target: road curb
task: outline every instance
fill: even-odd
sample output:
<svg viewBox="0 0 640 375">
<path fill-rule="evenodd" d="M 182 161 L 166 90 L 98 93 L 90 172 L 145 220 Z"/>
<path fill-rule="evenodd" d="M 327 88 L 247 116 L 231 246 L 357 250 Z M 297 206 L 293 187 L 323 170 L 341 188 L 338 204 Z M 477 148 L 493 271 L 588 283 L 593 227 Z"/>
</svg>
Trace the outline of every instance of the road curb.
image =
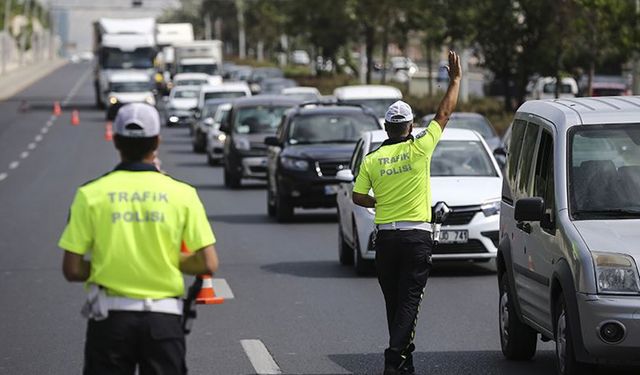
<svg viewBox="0 0 640 375">
<path fill-rule="evenodd" d="M 0 101 L 5 100 L 24 90 L 36 82 L 52 73 L 63 66 L 67 64 L 67 60 L 59 59 L 58 60 L 42 62 L 14 70 L 6 74 L 0 76 Z"/>
</svg>

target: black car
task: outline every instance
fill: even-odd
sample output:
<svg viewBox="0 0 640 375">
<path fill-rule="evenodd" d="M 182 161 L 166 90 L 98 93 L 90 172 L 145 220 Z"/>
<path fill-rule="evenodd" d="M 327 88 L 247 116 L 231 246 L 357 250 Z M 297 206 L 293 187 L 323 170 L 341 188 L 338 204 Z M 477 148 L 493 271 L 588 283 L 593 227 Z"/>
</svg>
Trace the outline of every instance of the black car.
<svg viewBox="0 0 640 375">
<path fill-rule="evenodd" d="M 266 137 L 275 135 L 278 126 L 282 120 L 285 111 L 297 105 L 301 102 L 295 98 L 284 96 L 272 96 L 265 95 L 259 96 L 234 99 L 229 115 L 219 129 L 226 134 L 224 148 L 224 180 L 225 186 L 232 188 L 240 187 L 242 178 L 261 179 L 266 179 L 266 160 L 267 148 L 264 142 Z"/>
<path fill-rule="evenodd" d="M 269 216 L 274 216 L 280 221 L 286 221 L 292 217 L 295 207 L 312 208 L 335 207 L 337 187 L 340 181 L 335 178 L 339 170 L 347 168 L 356 143 L 363 132 L 381 129 L 376 115 L 368 108 L 357 106 L 350 106 L 319 102 L 303 104 L 288 112 L 279 127 L 277 136 L 265 139 L 265 143 L 270 146 L 268 154 L 268 192 L 267 203 Z"/>
</svg>

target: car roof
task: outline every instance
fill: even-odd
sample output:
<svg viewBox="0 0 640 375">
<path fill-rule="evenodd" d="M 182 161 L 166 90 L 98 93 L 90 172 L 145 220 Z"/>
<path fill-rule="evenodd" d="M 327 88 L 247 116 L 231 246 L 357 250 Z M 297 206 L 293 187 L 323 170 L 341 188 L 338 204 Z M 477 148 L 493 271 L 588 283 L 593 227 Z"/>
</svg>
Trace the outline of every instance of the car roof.
<svg viewBox="0 0 640 375">
<path fill-rule="evenodd" d="M 209 75 L 205 73 L 180 73 L 175 75 L 173 79 L 175 80 L 184 79 L 200 79 L 207 80 L 209 79 Z"/>
<path fill-rule="evenodd" d="M 144 72 L 134 71 L 124 71 L 120 72 L 116 72 L 112 73 L 109 77 L 109 82 L 124 82 L 143 81 L 147 81 L 151 82 L 148 74 Z"/>
<path fill-rule="evenodd" d="M 465 129 L 447 128 L 442 134 L 441 141 L 477 141 L 481 140 L 481 136 L 476 132 L 471 130 Z M 374 143 L 382 142 L 388 138 L 386 131 L 382 130 L 377 130 L 368 132 L 371 138 L 370 141 Z M 412 134 L 415 135 L 425 128 L 415 128 Z"/>
<path fill-rule="evenodd" d="M 199 91 L 201 87 L 202 86 L 190 85 L 186 85 L 182 86 L 174 86 L 172 89 L 172 91 Z"/>
<path fill-rule="evenodd" d="M 525 102 L 517 111 L 516 118 L 526 119 L 529 113 L 543 118 L 555 124 L 559 131 L 565 131 L 572 126 L 581 125 L 617 123 L 640 123 L 640 96 L 616 96 L 614 97 L 592 97 L 557 99 L 533 100 Z"/>
<path fill-rule="evenodd" d="M 285 88 L 282 90 L 282 94 L 304 94 L 309 93 L 316 94 L 320 94 L 318 89 L 316 87 L 304 86 L 294 86 L 296 87 L 291 87 Z"/>
<path fill-rule="evenodd" d="M 249 86 L 244 82 L 223 82 L 225 83 L 214 85 L 209 85 L 209 84 L 201 86 L 201 90 L 204 92 L 222 92 L 245 91 L 249 92 Z"/>
<path fill-rule="evenodd" d="M 295 98 L 290 96 L 276 95 L 256 95 L 256 96 L 237 98 L 234 101 L 234 107 L 243 107 L 261 105 L 275 105 L 294 106 L 302 102 L 301 100 Z"/>
<path fill-rule="evenodd" d="M 306 115 L 327 114 L 363 114 L 361 113 L 372 115 L 370 116 L 376 117 L 368 108 L 364 108 L 359 106 L 341 105 L 306 105 L 297 108 L 296 114 Z"/>
<path fill-rule="evenodd" d="M 401 99 L 402 95 L 401 91 L 395 87 L 383 85 L 354 85 L 350 86 L 344 86 L 336 88 L 333 93 L 338 99 Z"/>
</svg>

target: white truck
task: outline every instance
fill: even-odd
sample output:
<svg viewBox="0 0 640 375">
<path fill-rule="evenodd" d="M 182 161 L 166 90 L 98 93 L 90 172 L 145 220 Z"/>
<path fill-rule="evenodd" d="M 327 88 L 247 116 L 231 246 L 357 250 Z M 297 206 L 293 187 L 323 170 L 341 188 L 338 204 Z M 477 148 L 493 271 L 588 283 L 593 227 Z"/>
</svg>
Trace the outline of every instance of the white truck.
<svg viewBox="0 0 640 375">
<path fill-rule="evenodd" d="M 160 62 L 165 72 L 170 72 L 174 71 L 175 53 L 175 46 L 177 45 L 190 43 L 194 41 L 194 36 L 193 25 L 189 23 L 159 23 L 156 27 L 156 40 L 160 52 L 159 56 L 161 61 Z"/>
<path fill-rule="evenodd" d="M 175 61 L 174 74 L 183 73 L 205 73 L 212 76 L 221 75 L 223 59 L 222 54 L 222 42 L 218 40 L 201 40 L 174 46 L 175 52 Z"/>
<path fill-rule="evenodd" d="M 148 73 L 150 83 L 152 82 L 154 73 L 154 62 L 157 52 L 155 18 L 137 18 L 125 19 L 103 18 L 93 23 L 94 29 L 94 50 L 95 58 L 94 81 L 96 104 L 99 108 L 103 108 L 107 105 L 110 75 L 123 70 L 134 70 Z"/>
</svg>

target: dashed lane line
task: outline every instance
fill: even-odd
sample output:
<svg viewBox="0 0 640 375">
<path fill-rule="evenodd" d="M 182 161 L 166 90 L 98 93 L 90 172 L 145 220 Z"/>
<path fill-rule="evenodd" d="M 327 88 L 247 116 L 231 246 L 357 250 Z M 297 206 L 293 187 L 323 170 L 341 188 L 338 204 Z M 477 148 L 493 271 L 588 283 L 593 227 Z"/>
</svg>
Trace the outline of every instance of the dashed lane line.
<svg viewBox="0 0 640 375">
<path fill-rule="evenodd" d="M 45 134 L 48 133 L 49 130 L 48 127 L 43 127 L 41 130 L 41 134 Z"/>
<path fill-rule="evenodd" d="M 25 151 L 21 153 L 20 157 L 21 159 L 25 159 L 29 156 L 29 152 Z"/>
<path fill-rule="evenodd" d="M 271 375 L 282 374 L 281 370 L 271 355 L 262 341 L 257 339 L 247 339 L 245 340 L 241 340 L 241 344 L 254 369 L 258 375 Z"/>
<path fill-rule="evenodd" d="M 71 101 L 78 91 L 84 82 L 92 71 L 91 69 L 88 69 L 81 77 L 72 88 L 62 103 L 63 107 L 64 106 L 68 105 L 70 101 Z"/>
<path fill-rule="evenodd" d="M 34 150 L 37 146 L 37 144 L 35 143 L 31 143 L 26 147 L 30 150 Z"/>
<path fill-rule="evenodd" d="M 39 135 L 36 135 L 34 139 L 36 141 L 34 142 L 39 142 L 43 140 L 43 139 L 42 135 L 38 134 Z"/>
<path fill-rule="evenodd" d="M 8 174 L 7 176 L 7 173 L 0 173 L 0 181 L 2 181 L 7 178 Z"/>
<path fill-rule="evenodd" d="M 14 161 L 9 164 L 9 169 L 15 169 L 19 166 L 19 162 L 18 161 Z"/>
</svg>

